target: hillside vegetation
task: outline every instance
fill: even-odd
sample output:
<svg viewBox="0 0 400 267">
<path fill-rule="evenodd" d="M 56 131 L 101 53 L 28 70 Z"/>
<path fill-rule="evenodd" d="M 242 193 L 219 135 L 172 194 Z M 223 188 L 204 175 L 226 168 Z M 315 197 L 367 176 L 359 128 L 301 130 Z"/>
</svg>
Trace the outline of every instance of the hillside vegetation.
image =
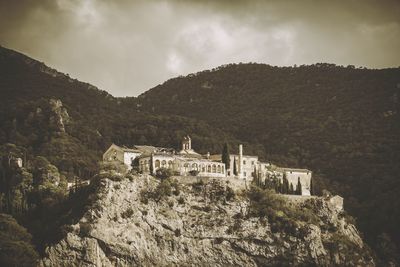
<svg viewBox="0 0 400 267">
<path fill-rule="evenodd" d="M 24 159 L 26 169 L 25 180 L 40 178 L 37 173 L 30 177 L 40 164 L 53 172 L 56 168 L 61 180 L 88 179 L 98 171 L 98 162 L 103 151 L 113 142 L 120 145 L 149 144 L 178 148 L 182 135 L 191 134 L 194 148 L 201 153 L 219 153 L 225 141 L 234 153 L 237 144 L 243 143 L 247 154 L 256 154 L 268 161 L 283 166 L 311 168 L 319 189 L 324 187 L 345 197 L 345 208 L 357 218 L 357 223 L 368 241 L 382 258 L 395 257 L 395 244 L 399 245 L 400 199 L 396 196 L 400 189 L 399 177 L 400 125 L 399 113 L 400 69 L 370 70 L 324 64 L 294 67 L 276 67 L 260 64 L 236 64 L 169 80 L 137 97 L 117 98 L 88 84 L 75 80 L 17 52 L 0 47 L 0 134 L 1 154 L 3 158 L 12 153 Z M 4 176 L 0 187 L 2 193 L 11 197 L 21 183 L 5 183 Z M 6 202 L 2 202 L 1 211 L 20 216 L 21 210 L 11 210 L 13 199 L 9 198 Z M 34 209 L 48 202 L 35 199 L 35 205 L 25 205 L 29 209 Z M 58 196 L 57 201 L 64 197 Z"/>
</svg>

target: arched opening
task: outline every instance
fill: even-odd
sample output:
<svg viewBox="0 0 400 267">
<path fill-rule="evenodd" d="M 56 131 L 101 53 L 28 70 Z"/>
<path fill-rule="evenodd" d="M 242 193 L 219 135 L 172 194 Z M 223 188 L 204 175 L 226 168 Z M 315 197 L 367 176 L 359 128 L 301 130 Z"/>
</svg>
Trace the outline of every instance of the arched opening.
<svg viewBox="0 0 400 267">
<path fill-rule="evenodd" d="M 173 163 L 170 159 L 168 162 L 168 168 L 171 169 L 173 168 Z"/>
<path fill-rule="evenodd" d="M 197 163 L 193 163 L 192 166 L 192 170 L 198 170 L 198 166 Z"/>
<path fill-rule="evenodd" d="M 201 171 L 204 172 L 206 171 L 206 168 L 204 164 L 202 164 L 201 167 Z"/>
<path fill-rule="evenodd" d="M 211 165 L 208 165 L 207 168 L 207 172 L 211 173 Z"/>
<path fill-rule="evenodd" d="M 155 163 L 155 168 L 160 168 L 160 160 L 156 160 Z"/>
<path fill-rule="evenodd" d="M 216 173 L 216 166 L 214 163 L 212 166 L 212 172 L 215 173 Z"/>
<path fill-rule="evenodd" d="M 166 160 L 162 160 L 161 165 L 163 168 L 166 168 L 167 163 Z"/>
<path fill-rule="evenodd" d="M 218 165 L 217 170 L 218 173 L 221 173 L 221 167 L 222 166 Z"/>
</svg>

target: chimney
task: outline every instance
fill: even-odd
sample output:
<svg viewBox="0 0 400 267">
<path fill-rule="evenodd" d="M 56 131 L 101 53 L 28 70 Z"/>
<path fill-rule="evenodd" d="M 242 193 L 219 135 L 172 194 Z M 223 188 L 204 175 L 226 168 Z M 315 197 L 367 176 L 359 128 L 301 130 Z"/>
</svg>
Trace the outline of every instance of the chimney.
<svg viewBox="0 0 400 267">
<path fill-rule="evenodd" d="M 238 172 L 239 177 L 242 177 L 243 169 L 243 145 L 241 144 L 239 144 L 239 157 Z"/>
</svg>

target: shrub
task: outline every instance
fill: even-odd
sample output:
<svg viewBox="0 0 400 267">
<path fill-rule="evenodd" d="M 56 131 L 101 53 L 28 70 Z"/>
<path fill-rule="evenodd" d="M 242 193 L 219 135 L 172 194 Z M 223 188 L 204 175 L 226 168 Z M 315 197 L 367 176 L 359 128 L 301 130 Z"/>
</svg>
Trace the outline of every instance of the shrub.
<svg viewBox="0 0 400 267">
<path fill-rule="evenodd" d="M 185 203 L 185 199 L 181 196 L 178 200 L 178 204 L 182 204 L 181 205 Z"/>
<path fill-rule="evenodd" d="M 249 216 L 261 217 L 262 218 L 267 218 L 271 225 L 271 230 L 274 232 L 284 231 L 291 234 L 296 234 L 297 225 L 297 221 L 302 221 L 308 223 L 312 223 L 317 224 L 319 220 L 317 216 L 307 206 L 303 206 L 300 211 L 296 206 L 292 207 L 288 205 L 283 197 L 278 195 L 272 189 L 261 189 L 257 187 L 252 187 L 248 193 L 248 197 L 250 201 L 249 212 Z"/>
<path fill-rule="evenodd" d="M 166 179 L 172 176 L 173 174 L 172 170 L 167 168 L 160 168 L 156 170 L 156 177 L 162 180 Z"/>
<path fill-rule="evenodd" d="M 181 235 L 181 231 L 178 227 L 177 230 L 176 228 L 174 232 L 176 237 L 179 237 Z"/>
<path fill-rule="evenodd" d="M 79 233 L 81 237 L 87 237 L 89 234 L 92 228 L 90 224 L 88 223 L 80 223 L 80 233 Z"/>
<path fill-rule="evenodd" d="M 121 214 L 121 217 L 125 219 L 128 218 L 133 217 L 131 216 L 135 213 L 134 212 L 132 208 L 129 208 Z"/>
<path fill-rule="evenodd" d="M 117 161 L 110 161 L 108 162 L 102 162 L 98 165 L 100 165 L 100 171 L 107 172 L 125 174 L 127 173 L 127 168 L 124 163 Z"/>
<path fill-rule="evenodd" d="M 200 173 L 199 172 L 198 170 L 193 170 L 189 171 L 189 174 L 192 176 L 196 176 Z"/>
<path fill-rule="evenodd" d="M 235 193 L 233 189 L 231 187 L 227 186 L 226 191 L 226 195 L 225 197 L 227 201 L 230 201 L 234 199 L 235 197 Z"/>
</svg>

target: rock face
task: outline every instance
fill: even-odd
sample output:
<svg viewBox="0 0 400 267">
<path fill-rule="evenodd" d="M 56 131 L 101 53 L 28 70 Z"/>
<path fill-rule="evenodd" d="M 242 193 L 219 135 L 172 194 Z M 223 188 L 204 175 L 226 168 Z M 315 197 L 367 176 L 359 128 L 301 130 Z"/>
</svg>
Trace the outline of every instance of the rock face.
<svg viewBox="0 0 400 267">
<path fill-rule="evenodd" d="M 104 178 L 100 180 L 96 195 L 96 200 L 78 224 L 72 226 L 72 231 L 58 243 L 46 249 L 46 257 L 42 259 L 40 266 L 375 266 L 356 229 L 352 224 L 347 223 L 344 217 L 327 201 L 321 198 L 310 199 L 308 205 L 316 208 L 317 216 L 324 222 L 320 225 L 304 224 L 294 233 L 272 231 L 270 223 L 267 219 L 246 216 L 250 205 L 244 193 L 236 192 L 236 197 L 229 201 L 216 201 L 205 185 L 201 188 L 189 184 L 181 185 L 179 191 L 162 198 L 156 194 L 151 198 L 147 198 L 145 192 L 157 187 L 159 182 L 152 177 L 142 175 L 116 181 Z"/>
<path fill-rule="evenodd" d="M 65 131 L 65 123 L 69 123 L 69 116 L 67 111 L 65 107 L 64 109 L 62 102 L 58 99 L 50 99 L 49 102 L 50 107 L 51 111 L 51 114 L 49 118 L 49 122 L 51 127 L 54 128 L 56 132 L 59 132 L 64 133 Z"/>
</svg>

